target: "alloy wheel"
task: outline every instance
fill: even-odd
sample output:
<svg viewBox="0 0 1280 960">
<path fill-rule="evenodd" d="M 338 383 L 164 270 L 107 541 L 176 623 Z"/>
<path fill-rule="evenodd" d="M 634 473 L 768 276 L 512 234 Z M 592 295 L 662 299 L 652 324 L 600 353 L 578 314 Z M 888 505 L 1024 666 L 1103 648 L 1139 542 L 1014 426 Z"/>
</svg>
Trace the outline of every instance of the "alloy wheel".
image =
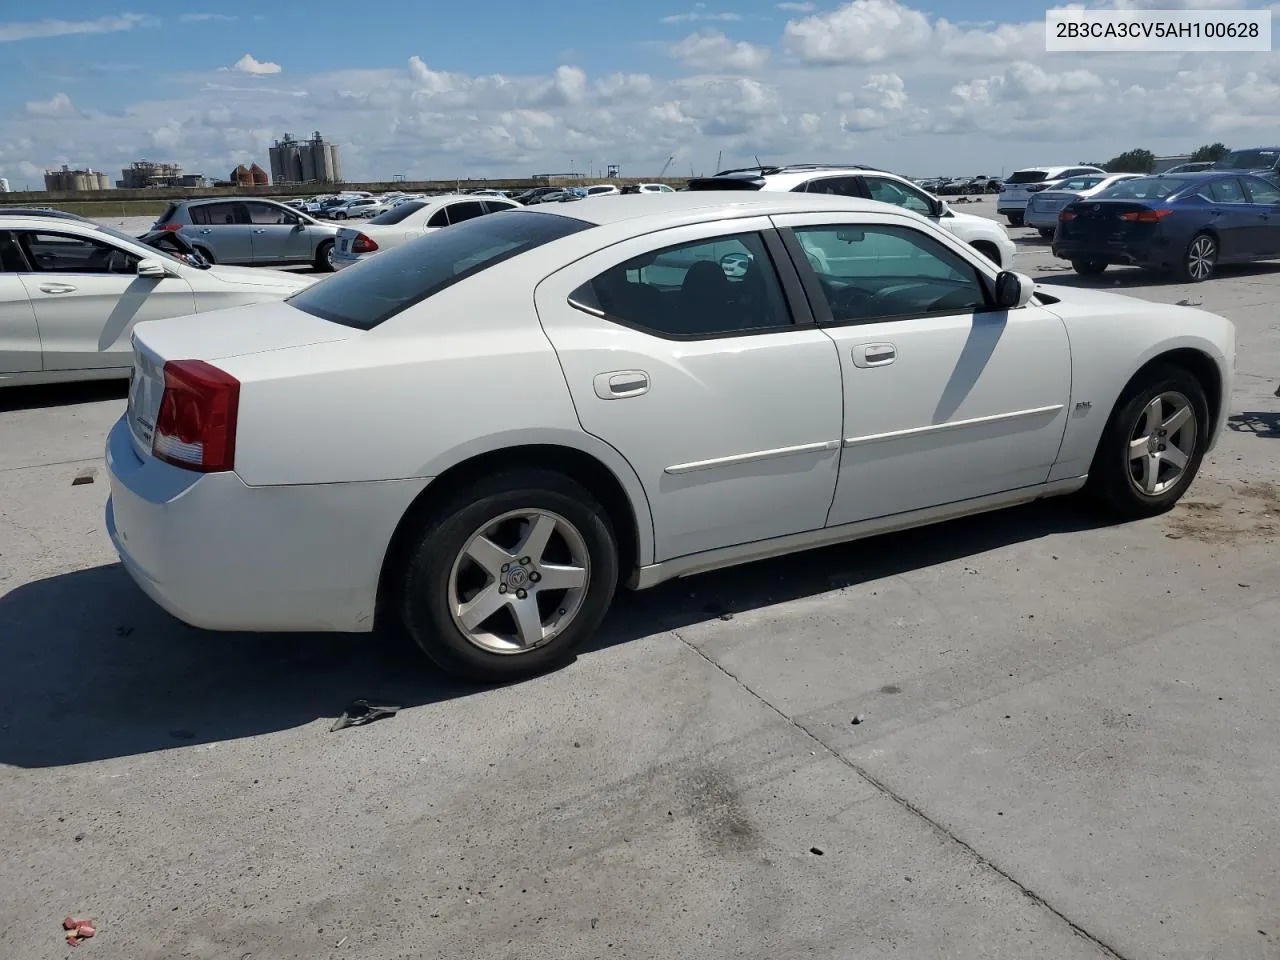
<svg viewBox="0 0 1280 960">
<path fill-rule="evenodd" d="M 579 530 L 562 515 L 543 509 L 509 511 L 490 521 L 470 536 L 453 562 L 448 581 L 448 610 L 456 627 L 475 647 L 494 654 L 521 654 L 547 644 L 568 627 L 582 608 L 591 576 L 590 557 L 586 542 Z"/>
<path fill-rule="evenodd" d="M 1187 272 L 1193 281 L 1202 281 L 1208 278 L 1213 272 L 1216 255 L 1216 244 L 1210 236 L 1202 235 L 1195 239 L 1188 251 Z"/>
<path fill-rule="evenodd" d="M 1197 423 L 1194 406 L 1186 396 L 1176 391 L 1167 391 L 1156 396 L 1144 407 L 1131 431 L 1128 452 L 1130 481 L 1138 492 L 1149 497 L 1160 496 L 1177 484 L 1183 477 L 1193 456 L 1197 439 Z"/>
</svg>

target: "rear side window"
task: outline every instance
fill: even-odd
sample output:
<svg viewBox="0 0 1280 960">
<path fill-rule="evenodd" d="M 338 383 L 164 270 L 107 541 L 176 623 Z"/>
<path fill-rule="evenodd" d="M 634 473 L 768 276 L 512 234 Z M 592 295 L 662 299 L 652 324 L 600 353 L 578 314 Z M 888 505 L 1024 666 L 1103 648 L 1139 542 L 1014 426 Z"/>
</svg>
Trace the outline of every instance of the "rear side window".
<svg viewBox="0 0 1280 960">
<path fill-rule="evenodd" d="M 1212 181 L 1209 185 L 1209 196 L 1215 202 L 1232 204 L 1247 202 L 1243 188 L 1238 179 L 1232 177 Z"/>
<path fill-rule="evenodd" d="M 1047 171 L 1041 170 L 1021 170 L 1015 172 L 1008 177 L 1004 182 L 1008 184 L 1024 184 L 1044 182 L 1048 177 Z"/>
<path fill-rule="evenodd" d="M 331 322 L 367 330 L 456 283 L 539 246 L 590 228 L 590 223 L 566 216 L 519 211 L 500 217 L 481 216 L 382 253 L 362 264 L 360 269 L 339 272 L 291 297 L 288 302 L 298 309 Z"/>
<path fill-rule="evenodd" d="M 172 219 L 179 208 L 177 204 L 171 203 L 161 216 L 155 221 L 155 227 L 166 223 Z"/>
<path fill-rule="evenodd" d="M 370 219 L 369 223 L 373 225 L 391 225 L 400 223 L 412 214 L 426 206 L 426 201 L 410 201 L 398 205 Z"/>
<path fill-rule="evenodd" d="M 192 223 L 198 225 L 215 225 L 242 224 L 248 222 L 247 213 L 239 203 L 228 202 L 210 204 L 194 205 L 188 208 L 189 215 Z"/>
<path fill-rule="evenodd" d="M 0 231 L 0 272 L 19 273 L 27 272 L 27 268 L 22 251 L 12 233 L 5 231 Z"/>
<path fill-rule="evenodd" d="M 486 211 L 481 201 L 468 201 L 452 204 L 447 207 L 449 222 L 454 225 L 484 215 Z"/>
<path fill-rule="evenodd" d="M 489 213 L 494 213 L 518 208 L 519 204 L 494 199 L 484 201 L 485 210 Z"/>
</svg>

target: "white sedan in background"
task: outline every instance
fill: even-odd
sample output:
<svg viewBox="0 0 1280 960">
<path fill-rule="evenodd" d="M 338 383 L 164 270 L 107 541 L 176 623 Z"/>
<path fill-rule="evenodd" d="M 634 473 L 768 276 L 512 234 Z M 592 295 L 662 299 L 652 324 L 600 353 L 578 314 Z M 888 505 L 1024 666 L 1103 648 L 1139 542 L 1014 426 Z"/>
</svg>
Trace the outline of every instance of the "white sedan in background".
<svg viewBox="0 0 1280 960">
<path fill-rule="evenodd" d="M 1138 178 L 1144 175 L 1131 173 L 1089 175 L 1052 182 L 1046 189 L 1031 194 L 1024 212 L 1024 225 L 1037 229 L 1042 238 L 1051 238 L 1055 235 L 1059 212 L 1069 204 L 1077 200 L 1091 197 L 1119 182 Z"/>
<path fill-rule="evenodd" d="M 131 330 L 138 322 L 181 316 L 180 324 L 201 325 L 200 319 L 188 315 L 284 299 L 314 282 L 313 277 L 266 269 L 192 265 L 119 232 L 89 221 L 44 217 L 0 217 L 0 386 L 128 377 L 132 364 Z"/>
<path fill-rule="evenodd" d="M 338 231 L 332 260 L 335 270 L 340 270 L 368 258 L 381 251 L 397 247 L 437 229 L 490 213 L 521 208 L 520 204 L 503 197 L 467 195 L 445 195 L 402 203 L 374 217 L 359 228 L 343 228 Z"/>
<path fill-rule="evenodd" d="M 995 264 L 931 220 L 896 206 L 826 194 L 718 191 L 588 199 L 480 217 L 418 239 L 277 303 L 222 313 L 214 326 L 168 320 L 139 326 L 130 404 L 106 443 L 111 486 L 105 524 L 127 570 L 148 594 L 186 623 L 217 630 L 370 631 L 381 614 L 395 617 L 442 668 L 486 681 L 519 678 L 565 663 L 599 626 L 619 585 L 641 588 L 707 570 L 1073 492 L 1087 487 L 1119 518 L 1145 517 L 1169 509 L 1184 494 L 1223 428 L 1233 381 L 1234 326 L 1215 314 L 1084 289 L 1045 287 Z"/>
</svg>

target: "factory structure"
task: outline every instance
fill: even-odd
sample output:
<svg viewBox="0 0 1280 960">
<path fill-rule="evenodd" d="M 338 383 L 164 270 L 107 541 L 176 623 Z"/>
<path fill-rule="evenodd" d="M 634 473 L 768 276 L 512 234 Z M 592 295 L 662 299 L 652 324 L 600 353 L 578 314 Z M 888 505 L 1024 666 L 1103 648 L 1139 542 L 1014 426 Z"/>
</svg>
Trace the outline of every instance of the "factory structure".
<svg viewBox="0 0 1280 960">
<path fill-rule="evenodd" d="M 156 163 L 144 159 L 132 163 L 129 167 L 122 170 L 122 178 L 117 183 L 117 187 L 135 189 L 154 187 L 197 187 L 205 185 L 205 178 L 199 174 L 185 174 L 180 164 L 171 163 Z"/>
<path fill-rule="evenodd" d="M 81 192 L 111 189 L 113 185 L 109 176 L 105 173 L 87 168 L 83 170 L 72 170 L 65 163 L 59 170 L 46 170 L 44 177 L 46 190 L 60 192 Z"/>
<path fill-rule="evenodd" d="M 299 141 L 286 132 L 269 150 L 271 178 L 275 184 L 322 182 L 334 183 L 342 181 L 341 160 L 338 146 L 324 140 L 319 131 L 315 131 L 311 140 Z"/>
</svg>

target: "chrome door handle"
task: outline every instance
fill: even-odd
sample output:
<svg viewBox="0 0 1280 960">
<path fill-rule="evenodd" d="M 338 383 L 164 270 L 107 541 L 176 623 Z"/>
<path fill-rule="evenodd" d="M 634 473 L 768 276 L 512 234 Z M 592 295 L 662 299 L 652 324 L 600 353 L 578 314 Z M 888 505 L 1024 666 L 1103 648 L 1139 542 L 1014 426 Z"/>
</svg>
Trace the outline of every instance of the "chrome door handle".
<svg viewBox="0 0 1280 960">
<path fill-rule="evenodd" d="M 199 233 L 205 235 L 211 234 L 212 230 L 206 227 L 206 228 L 200 230 Z"/>
<path fill-rule="evenodd" d="M 888 365 L 894 362 L 897 356 L 896 346 L 891 343 L 880 342 L 855 345 L 852 351 L 852 360 L 856 367 L 864 368 Z"/>
<path fill-rule="evenodd" d="M 266 232 L 264 228 L 254 229 L 253 232 L 255 234 L 263 234 Z"/>
<path fill-rule="evenodd" d="M 637 370 L 625 370 L 598 374 L 594 379 L 594 389 L 597 396 L 606 400 L 618 399 L 638 396 L 648 392 L 651 380 L 645 371 Z"/>
<path fill-rule="evenodd" d="M 78 289 L 74 286 L 66 284 L 56 284 L 50 283 L 48 284 L 42 284 L 38 287 L 41 291 L 50 294 L 62 294 L 74 292 Z"/>
</svg>

